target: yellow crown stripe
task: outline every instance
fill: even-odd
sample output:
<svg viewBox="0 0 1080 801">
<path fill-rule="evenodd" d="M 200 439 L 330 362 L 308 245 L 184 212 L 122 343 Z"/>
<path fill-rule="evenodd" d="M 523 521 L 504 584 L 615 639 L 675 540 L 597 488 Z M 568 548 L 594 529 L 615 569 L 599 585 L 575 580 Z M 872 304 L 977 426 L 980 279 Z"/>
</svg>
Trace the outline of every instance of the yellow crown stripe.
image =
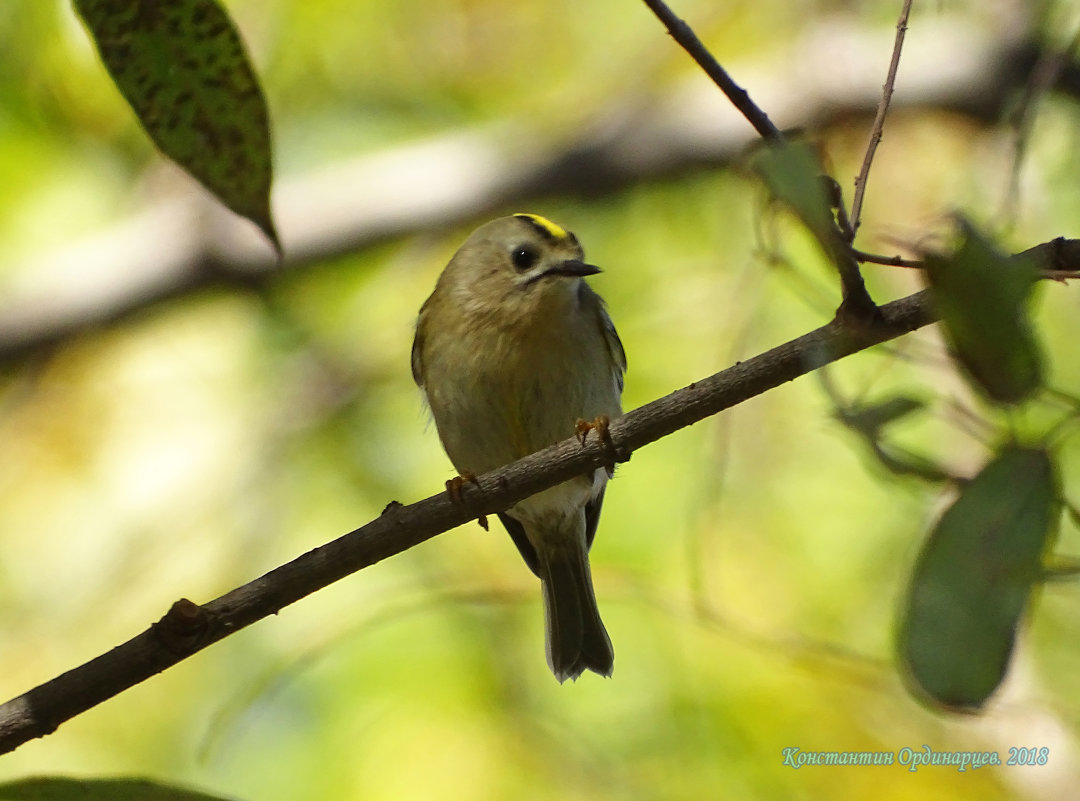
<svg viewBox="0 0 1080 801">
<path fill-rule="evenodd" d="M 512 216 L 526 220 L 555 240 L 566 240 L 570 235 L 566 230 L 546 218 L 539 215 L 528 213 L 519 213 Z"/>
</svg>

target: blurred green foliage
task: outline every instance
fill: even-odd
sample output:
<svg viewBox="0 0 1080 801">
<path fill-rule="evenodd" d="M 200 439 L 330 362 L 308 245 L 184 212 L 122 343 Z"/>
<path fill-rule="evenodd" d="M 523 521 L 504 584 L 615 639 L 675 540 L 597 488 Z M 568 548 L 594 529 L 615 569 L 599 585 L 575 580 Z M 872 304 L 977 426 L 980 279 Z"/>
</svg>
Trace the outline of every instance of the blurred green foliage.
<svg viewBox="0 0 1080 801">
<path fill-rule="evenodd" d="M 339 583 L 3 757 L 0 775 L 146 776 L 241 799 L 667 798 L 1007 798 L 1075 784 L 1080 663 L 1075 583 L 1050 585 L 1021 637 L 1012 679 L 985 717 L 956 719 L 923 708 L 906 693 L 893 665 L 894 623 L 910 570 L 940 501 L 940 488 L 889 473 L 832 417 L 834 396 L 863 403 L 916 392 L 927 407 L 888 426 L 894 441 L 962 476 L 976 473 L 1002 426 L 1034 438 L 1072 409 L 1030 404 L 1003 420 L 950 368 L 937 333 L 927 330 L 828 369 L 835 396 L 805 378 L 637 452 L 610 486 L 593 559 L 596 588 L 617 653 L 615 678 L 558 686 L 544 664 L 538 587 L 502 531 L 466 526 Z M 0 642 L 4 642 L 0 694 L 9 698 L 138 632 L 181 596 L 204 601 L 376 516 L 391 498 L 407 503 L 438 491 L 451 472 L 408 374 L 413 315 L 469 225 L 428 232 L 286 276 L 258 294 L 210 289 L 148 310 L 123 324 L 83 335 L 0 376 Z M 558 142 L 611 105 L 667 93 L 696 73 L 643 6 L 622 0 L 583 3 L 481 0 L 236 0 L 228 3 L 268 93 L 281 177 L 434 134 L 510 118 Z M 540 211 L 580 236 L 630 357 L 625 406 L 631 408 L 828 321 L 839 294 L 814 240 L 743 175 L 716 169 L 592 198 L 548 197 L 504 211 Z M 94 232 L 191 185 L 163 168 L 105 74 L 67 2 L 10 3 L 0 30 L 0 295 L 19 287 L 34 256 Z M 869 183 L 860 244 L 886 252 L 936 231 L 952 209 L 986 221 L 999 211 L 1010 167 L 1010 135 L 943 112 L 894 114 Z M 723 63 L 770 69 L 806 26 L 837 13 L 888 33 L 897 4 L 770 0 L 678 6 Z M 1076 232 L 1080 115 L 1072 102 L 1044 100 L 1024 163 L 1024 195 L 1005 250 Z M 1042 768 L 787 767 L 781 752 L 920 749 L 925 742 L 936 750 L 982 751 L 1047 745 L 1052 763 Z M 1036 307 L 1049 385 L 1080 395 L 1073 288 L 1049 286 Z M 858 171 L 867 130 L 860 122 L 816 133 L 840 182 Z M 893 268 L 867 268 L 869 289 L 879 301 L 916 289 L 919 276 Z M 1080 464 L 1072 438 L 1058 449 L 1066 494 Z M 964 25 L 992 27 L 983 4 L 954 3 Z M 53 279 L 95 281 L 71 263 Z M 1078 534 L 1066 526 L 1058 547 L 1075 553 Z"/>
<path fill-rule="evenodd" d="M 984 704 L 1006 676 L 1019 625 L 1033 591 L 1044 576 L 1044 558 L 1052 546 L 1060 511 L 1052 456 L 1041 450 L 1008 447 L 964 486 L 955 502 L 947 509 L 930 534 L 914 569 L 899 636 L 902 661 L 919 690 L 944 706 L 975 711 Z"/>
<path fill-rule="evenodd" d="M 1001 403 L 1018 403 L 1042 388 L 1041 356 L 1028 320 L 1028 308 L 1038 277 L 1037 266 L 1021 258 L 1012 259 L 996 250 L 978 231 L 962 221 L 962 242 L 953 255 L 929 254 L 926 260 L 926 273 L 935 305 L 941 316 L 943 328 L 955 356 L 989 398 Z"/>
</svg>

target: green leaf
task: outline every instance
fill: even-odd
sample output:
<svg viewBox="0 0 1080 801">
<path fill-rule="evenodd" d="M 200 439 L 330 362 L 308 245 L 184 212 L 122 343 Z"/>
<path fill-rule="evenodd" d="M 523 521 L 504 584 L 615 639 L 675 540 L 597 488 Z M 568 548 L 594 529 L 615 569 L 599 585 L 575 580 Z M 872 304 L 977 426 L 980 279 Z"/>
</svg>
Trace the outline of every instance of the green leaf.
<svg viewBox="0 0 1080 801">
<path fill-rule="evenodd" d="M 190 173 L 230 209 L 255 223 L 281 252 L 270 208 L 272 173 L 268 114 L 265 100 L 238 33 L 224 9 L 214 0 L 74 0 L 74 5 L 94 39 L 103 62 L 116 85 L 158 148 Z"/>
<path fill-rule="evenodd" d="M 1043 380 L 1041 355 L 1027 316 L 1027 305 L 1039 273 L 1033 260 L 1003 254 L 968 224 L 961 221 L 963 238 L 958 249 L 950 255 L 929 254 L 924 262 L 935 307 L 941 316 L 947 338 L 955 356 L 981 389 L 993 400 L 1008 404 L 1019 403 L 1041 387 Z"/>
<path fill-rule="evenodd" d="M 1053 540 L 1059 505 L 1054 466 L 1045 450 L 1008 447 L 965 486 L 956 501 L 946 510 L 926 542 L 913 571 L 900 626 L 899 649 L 902 662 L 915 687 L 935 702 L 950 708 L 972 710 L 984 704 L 1005 676 L 1019 623 L 1035 587 L 1044 577 L 1043 560 Z"/>
<path fill-rule="evenodd" d="M 835 229 L 830 203 L 822 179 L 822 169 L 817 157 L 809 145 L 802 142 L 769 145 L 756 152 L 750 162 L 750 167 L 763 181 L 774 196 L 792 209 L 822 244 L 828 253 L 832 254 Z"/>
<path fill-rule="evenodd" d="M 0 784 L 0 801 L 229 801 L 222 796 L 212 795 L 142 779 L 101 779 L 79 780 L 67 778 L 41 777 Z"/>
</svg>

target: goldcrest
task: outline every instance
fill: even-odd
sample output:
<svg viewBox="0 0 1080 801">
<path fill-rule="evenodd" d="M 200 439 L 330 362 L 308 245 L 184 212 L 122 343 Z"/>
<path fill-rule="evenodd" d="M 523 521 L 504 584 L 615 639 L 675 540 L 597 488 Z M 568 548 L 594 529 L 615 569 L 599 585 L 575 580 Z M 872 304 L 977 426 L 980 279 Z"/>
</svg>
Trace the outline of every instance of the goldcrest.
<svg viewBox="0 0 1080 801">
<path fill-rule="evenodd" d="M 420 311 L 412 351 L 412 374 L 427 400 L 443 446 L 456 470 L 464 476 L 487 472 L 572 436 L 581 421 L 605 421 L 618 416 L 627 358 L 601 298 L 583 279 L 600 271 L 586 262 L 576 236 L 537 214 L 518 214 L 489 221 L 471 234 L 449 262 Z M 521 501 L 498 515 L 528 566 L 542 580 L 548 663 L 558 680 L 575 679 L 586 669 L 610 677 L 615 656 L 594 597 L 588 554 L 595 535 L 609 472 L 600 468 Z"/>
</svg>

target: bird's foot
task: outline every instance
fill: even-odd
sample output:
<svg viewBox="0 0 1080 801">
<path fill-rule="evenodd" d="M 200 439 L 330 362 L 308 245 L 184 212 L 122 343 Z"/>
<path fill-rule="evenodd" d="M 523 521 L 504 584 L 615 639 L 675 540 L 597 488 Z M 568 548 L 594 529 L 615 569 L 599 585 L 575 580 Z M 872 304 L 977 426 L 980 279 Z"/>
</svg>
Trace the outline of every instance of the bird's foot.
<svg viewBox="0 0 1080 801">
<path fill-rule="evenodd" d="M 475 474 L 464 470 L 461 474 L 450 479 L 445 482 L 446 490 L 452 502 L 459 504 L 462 503 L 462 490 L 466 483 L 471 483 L 479 486 L 479 481 Z M 482 515 L 476 520 L 485 531 L 489 530 L 486 516 Z"/>
<path fill-rule="evenodd" d="M 445 482 L 446 490 L 453 502 L 458 503 L 462 503 L 462 488 L 468 483 L 479 485 L 479 481 L 475 474 L 464 470 L 461 474 L 450 479 Z"/>
<path fill-rule="evenodd" d="M 576 421 L 575 432 L 579 440 L 584 447 L 589 432 L 595 430 L 600 441 L 605 447 L 612 448 L 613 446 L 609 431 L 610 419 L 607 415 L 600 415 L 591 421 L 580 419 Z"/>
</svg>

